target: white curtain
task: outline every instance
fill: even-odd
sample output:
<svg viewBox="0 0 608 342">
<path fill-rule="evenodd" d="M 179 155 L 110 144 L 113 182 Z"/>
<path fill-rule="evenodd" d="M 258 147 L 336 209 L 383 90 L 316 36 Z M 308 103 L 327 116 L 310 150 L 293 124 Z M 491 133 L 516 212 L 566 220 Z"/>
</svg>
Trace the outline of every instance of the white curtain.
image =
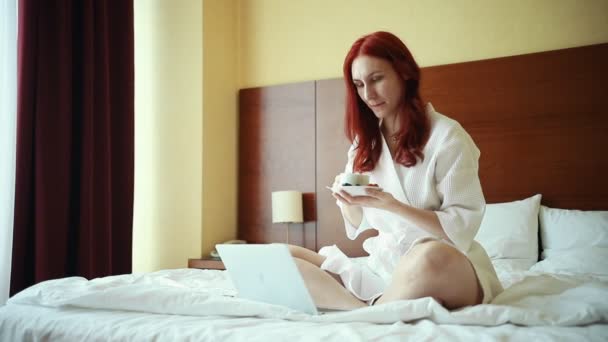
<svg viewBox="0 0 608 342">
<path fill-rule="evenodd" d="M 9 294 L 13 229 L 15 170 L 16 124 L 17 78 L 17 0 L 0 0 L 0 306 L 5 304 Z"/>
</svg>

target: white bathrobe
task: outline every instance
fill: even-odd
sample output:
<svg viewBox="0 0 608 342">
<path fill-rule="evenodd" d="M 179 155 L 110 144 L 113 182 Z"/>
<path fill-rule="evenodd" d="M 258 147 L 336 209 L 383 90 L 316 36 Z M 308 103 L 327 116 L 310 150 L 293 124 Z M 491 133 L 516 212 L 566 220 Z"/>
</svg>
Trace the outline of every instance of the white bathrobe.
<svg viewBox="0 0 608 342">
<path fill-rule="evenodd" d="M 339 275 L 347 289 L 361 300 L 369 301 L 379 297 L 390 282 L 394 268 L 401 256 L 405 255 L 414 244 L 429 239 L 436 239 L 452 245 L 467 256 L 472 263 L 484 292 L 484 303 L 490 301 L 502 288 L 487 254 L 474 238 L 480 226 L 485 208 L 485 202 L 478 175 L 478 161 L 480 153 L 472 139 L 459 123 L 435 111 L 429 103 L 426 108 L 431 124 L 431 133 L 424 150 L 424 160 L 409 168 L 393 161 L 386 142 L 382 140 L 382 152 L 375 169 L 369 172 L 370 182 L 377 184 L 399 201 L 417 208 L 435 211 L 444 230 L 451 242 L 443 240 L 418 227 L 410 225 L 402 217 L 381 209 L 363 208 L 363 220 L 359 227 L 355 227 L 344 218 L 347 237 L 354 240 L 363 230 L 378 229 L 379 234 L 364 241 L 363 248 L 370 256 L 362 263 L 349 258 L 335 245 L 322 248 L 319 253 L 327 257 L 321 268 Z M 353 172 L 354 146 L 349 149 L 345 172 Z"/>
</svg>

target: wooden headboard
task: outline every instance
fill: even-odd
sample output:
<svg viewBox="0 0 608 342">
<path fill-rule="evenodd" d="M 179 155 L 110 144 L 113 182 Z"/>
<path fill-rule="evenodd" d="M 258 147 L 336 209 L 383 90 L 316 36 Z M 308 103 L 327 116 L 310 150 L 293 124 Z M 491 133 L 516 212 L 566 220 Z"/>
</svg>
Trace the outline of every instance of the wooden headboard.
<svg viewBox="0 0 608 342">
<path fill-rule="evenodd" d="M 608 145 L 608 111 L 603 107 L 608 96 L 608 43 L 590 46 L 447 65 L 423 68 L 421 93 L 426 101 L 432 102 L 436 110 L 459 121 L 471 135 L 482 152 L 480 163 L 480 176 L 487 203 L 493 203 L 522 199 L 537 193 L 543 194 L 542 203 L 551 207 L 593 210 L 608 210 L 608 153 L 604 150 Z M 272 191 L 294 189 L 305 192 L 305 225 L 291 225 L 290 242 L 316 250 L 328 244 L 337 244 L 351 256 L 363 255 L 360 245 L 366 235 L 353 242 L 346 239 L 341 216 L 333 198 L 324 186 L 332 184 L 334 176 L 343 170 L 348 146 L 343 129 L 344 85 L 341 78 L 240 90 L 239 195 L 239 237 L 254 242 L 285 242 L 285 227 L 271 224 L 270 195 Z"/>
</svg>

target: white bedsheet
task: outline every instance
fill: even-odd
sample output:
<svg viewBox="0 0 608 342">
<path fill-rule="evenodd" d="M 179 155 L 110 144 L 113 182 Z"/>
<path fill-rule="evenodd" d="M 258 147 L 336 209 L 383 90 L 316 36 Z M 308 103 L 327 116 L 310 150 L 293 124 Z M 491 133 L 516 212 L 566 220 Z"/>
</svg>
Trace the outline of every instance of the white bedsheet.
<svg viewBox="0 0 608 342">
<path fill-rule="evenodd" d="M 416 340 L 538 340 L 608 340 L 608 281 L 601 278 L 519 272 L 503 273 L 503 280 L 514 284 L 491 303 L 449 312 L 429 298 L 394 303 L 351 311 L 312 316 L 280 307 L 233 298 L 235 291 L 225 272 L 193 269 L 177 269 L 145 274 L 122 275 L 91 280 L 75 277 L 43 282 L 23 291 L 10 299 L 6 306 L 0 308 L 0 341 L 32 340 L 37 341 L 144 341 L 157 340 L 188 341 L 193 340 L 270 341 L 333 340 L 337 341 L 398 340 L 409 338 Z"/>
<path fill-rule="evenodd" d="M 470 307 L 450 312 L 430 298 L 396 302 L 349 311 L 313 316 L 283 307 L 250 301 L 234 297 L 235 291 L 225 272 L 208 270 L 178 269 L 145 274 L 124 275 L 94 279 L 90 281 L 80 277 L 65 278 L 43 282 L 29 288 L 9 299 L 8 305 L 27 305 L 53 307 L 73 307 L 196 316 L 218 315 L 223 316 L 254 317 L 315 322 L 359 322 L 380 323 L 409 322 L 421 319 L 429 319 L 436 323 L 493 326 L 508 323 L 527 326 L 548 325 L 569 326 L 608 322 L 608 280 L 597 278 L 527 272 L 518 276 L 522 279 L 509 287 L 490 304 Z"/>
<path fill-rule="evenodd" d="M 493 327 L 437 324 L 429 320 L 423 320 L 411 323 L 398 322 L 390 324 L 378 324 L 361 322 L 343 323 L 291 321 L 276 319 L 267 319 L 246 317 L 240 318 L 231 318 L 212 316 L 201 317 L 197 316 L 151 314 L 137 312 L 96 310 L 69 307 L 59 308 L 33 307 L 26 305 L 11 305 L 0 310 L 0 341 L 51 341 L 55 342 L 70 341 L 123 341 L 128 342 L 147 341 L 242 341 L 246 342 L 267 341 L 341 341 L 500 341 L 608 341 L 608 326 L 598 324 L 579 327 L 564 327 L 546 326 L 524 327 L 507 324 Z"/>
</svg>

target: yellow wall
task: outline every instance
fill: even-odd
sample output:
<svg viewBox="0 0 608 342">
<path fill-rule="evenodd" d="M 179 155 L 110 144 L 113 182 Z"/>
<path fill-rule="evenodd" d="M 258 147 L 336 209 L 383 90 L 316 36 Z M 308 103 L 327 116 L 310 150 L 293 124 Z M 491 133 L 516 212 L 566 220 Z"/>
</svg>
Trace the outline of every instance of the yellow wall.
<svg viewBox="0 0 608 342">
<path fill-rule="evenodd" d="M 133 249 L 133 268 L 135 272 L 152 271 L 164 268 L 186 267 L 188 258 L 201 255 L 202 226 L 202 114 L 203 106 L 202 69 L 203 65 L 202 44 L 202 3 L 197 0 L 166 1 L 162 0 L 134 0 L 135 18 L 135 179 Z"/>
<path fill-rule="evenodd" d="M 353 41 L 364 34 L 378 30 L 388 30 L 398 35 L 408 46 L 421 66 L 428 66 L 557 49 L 604 42 L 608 42 L 608 0 L 602 0 L 340 0 L 240 0 L 239 29 L 239 87 L 247 87 L 326 78 L 340 77 L 343 58 Z"/>
<path fill-rule="evenodd" d="M 236 14 L 237 8 L 235 0 L 204 0 L 203 17 L 203 40 L 204 44 L 203 57 L 203 206 L 202 253 L 208 254 L 217 242 L 236 238 L 237 158 L 237 58 L 237 29 Z"/>
</svg>

